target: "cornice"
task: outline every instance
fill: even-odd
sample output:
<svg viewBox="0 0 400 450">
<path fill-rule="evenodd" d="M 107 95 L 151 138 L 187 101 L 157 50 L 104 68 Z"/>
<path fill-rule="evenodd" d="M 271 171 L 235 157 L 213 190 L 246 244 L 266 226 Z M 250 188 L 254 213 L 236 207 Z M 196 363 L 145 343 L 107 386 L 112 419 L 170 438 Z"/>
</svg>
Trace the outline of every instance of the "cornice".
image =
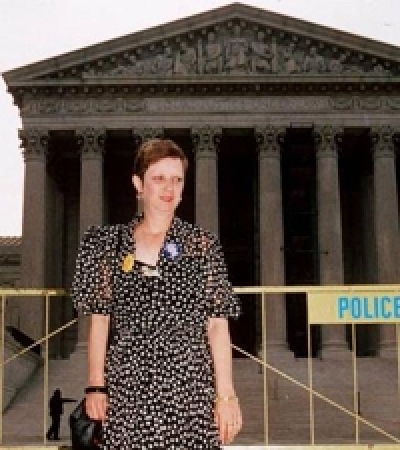
<svg viewBox="0 0 400 450">
<path fill-rule="evenodd" d="M 46 102 L 48 98 L 52 101 L 57 99 L 73 102 L 81 102 L 85 100 L 92 99 L 106 103 L 111 99 L 119 100 L 134 101 L 136 106 L 146 98 L 157 97 L 173 98 L 189 96 L 205 97 L 234 96 L 304 96 L 321 95 L 338 98 L 337 108 L 342 109 L 347 109 L 354 96 L 367 98 L 371 105 L 369 109 L 376 109 L 375 103 L 380 101 L 379 96 L 397 96 L 400 92 L 400 78 L 393 79 L 389 82 L 381 79 L 370 80 L 364 80 L 353 78 L 342 79 L 306 77 L 276 79 L 272 78 L 264 79 L 253 77 L 228 79 L 219 79 L 208 77 L 197 80 L 186 81 L 173 79 L 165 80 L 161 83 L 156 80 L 138 80 L 134 83 L 120 80 L 114 83 L 98 83 L 90 85 L 77 84 L 72 82 L 55 85 L 48 83 L 37 83 L 33 85 L 21 84 L 8 90 L 13 95 L 15 104 L 21 108 L 28 103 L 35 101 Z"/>
<path fill-rule="evenodd" d="M 165 76 L 161 79 L 156 76 L 147 76 L 137 77 L 129 76 L 107 77 L 87 77 L 83 80 L 73 79 L 64 79 L 60 80 L 50 79 L 42 79 L 17 81 L 10 84 L 9 90 L 15 90 L 15 88 L 26 88 L 53 87 L 58 88 L 71 87 L 87 89 L 93 86 L 97 87 L 106 86 L 124 86 L 169 85 L 194 85 L 198 84 L 205 85 L 256 84 L 271 85 L 310 84 L 314 85 L 321 84 L 336 84 L 340 85 L 351 84 L 390 84 L 395 85 L 400 83 L 400 76 L 384 75 L 377 76 L 362 74 L 303 74 L 296 74 L 285 75 L 277 74 L 265 74 L 255 75 L 251 74 L 241 75 L 229 75 L 207 74 L 192 76 Z"/>
</svg>

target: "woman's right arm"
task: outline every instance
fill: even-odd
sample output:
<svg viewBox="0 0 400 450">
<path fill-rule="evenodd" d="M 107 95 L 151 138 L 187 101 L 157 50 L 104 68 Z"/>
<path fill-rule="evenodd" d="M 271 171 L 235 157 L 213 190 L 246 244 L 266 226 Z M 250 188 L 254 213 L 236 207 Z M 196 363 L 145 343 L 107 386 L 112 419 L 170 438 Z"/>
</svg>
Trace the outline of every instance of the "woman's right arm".
<svg viewBox="0 0 400 450">
<path fill-rule="evenodd" d="M 110 321 L 110 316 L 101 314 L 92 314 L 90 317 L 90 323 L 88 339 L 88 386 L 97 386 L 95 387 L 105 386 L 105 379 L 104 372 Z M 107 402 L 107 395 L 102 393 L 95 392 L 86 394 L 86 412 L 92 419 L 105 421 L 106 418 Z"/>
</svg>

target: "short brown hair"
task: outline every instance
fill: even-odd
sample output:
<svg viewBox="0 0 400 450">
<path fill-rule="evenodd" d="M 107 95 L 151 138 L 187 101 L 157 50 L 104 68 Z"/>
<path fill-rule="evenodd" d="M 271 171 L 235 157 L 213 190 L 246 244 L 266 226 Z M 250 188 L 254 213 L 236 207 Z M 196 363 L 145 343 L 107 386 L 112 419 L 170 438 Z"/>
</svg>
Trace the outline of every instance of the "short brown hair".
<svg viewBox="0 0 400 450">
<path fill-rule="evenodd" d="M 165 158 L 176 158 L 182 161 L 184 172 L 186 172 L 188 165 L 188 160 L 181 147 L 171 140 L 167 139 L 153 138 L 144 142 L 139 148 L 134 161 L 133 173 L 143 179 L 145 173 L 151 165 Z"/>
</svg>

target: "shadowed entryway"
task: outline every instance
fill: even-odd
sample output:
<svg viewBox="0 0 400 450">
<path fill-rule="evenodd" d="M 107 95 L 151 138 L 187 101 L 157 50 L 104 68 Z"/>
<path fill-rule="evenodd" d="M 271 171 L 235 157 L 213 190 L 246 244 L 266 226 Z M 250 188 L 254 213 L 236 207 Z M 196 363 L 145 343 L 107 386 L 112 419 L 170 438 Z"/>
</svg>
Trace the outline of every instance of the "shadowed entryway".
<svg viewBox="0 0 400 450">
<path fill-rule="evenodd" d="M 234 286 L 253 286 L 259 284 L 258 225 L 257 209 L 258 193 L 257 156 L 254 135 L 243 130 L 236 132 L 232 130 L 224 133 L 220 142 L 218 158 L 219 225 L 221 242 L 225 251 L 230 277 Z M 261 333 L 256 324 L 258 308 L 255 295 L 242 295 L 242 316 L 237 322 L 233 321 L 231 325 L 232 339 L 235 344 L 251 353 L 256 354 L 257 348 L 257 333 Z"/>
</svg>

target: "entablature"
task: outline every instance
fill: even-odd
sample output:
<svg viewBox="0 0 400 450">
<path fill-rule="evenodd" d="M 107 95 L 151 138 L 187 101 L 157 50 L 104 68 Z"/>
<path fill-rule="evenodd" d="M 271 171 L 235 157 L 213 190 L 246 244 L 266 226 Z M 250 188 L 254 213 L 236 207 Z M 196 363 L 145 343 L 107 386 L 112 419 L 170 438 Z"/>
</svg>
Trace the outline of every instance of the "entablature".
<svg viewBox="0 0 400 450">
<path fill-rule="evenodd" d="M 127 98 L 143 99 L 161 95 L 168 97 L 195 95 L 207 96 L 244 95 L 306 95 L 363 93 L 378 95 L 398 93 L 400 85 L 400 48 L 237 3 L 98 44 L 7 72 L 4 77 L 17 105 L 22 108 L 33 99 L 74 98 L 79 102 L 84 98 L 103 99 L 106 104 L 110 99 Z"/>
<path fill-rule="evenodd" d="M 282 78 L 265 77 L 261 80 L 253 77 L 237 77 L 233 79 L 216 80 L 213 76 L 194 80 L 172 80 L 164 79 L 161 83 L 158 79 L 135 80 L 106 80 L 97 80 L 90 84 L 75 83 L 71 81 L 55 84 L 45 81 L 38 81 L 30 83 L 18 83 L 8 90 L 14 96 L 14 101 L 22 110 L 26 104 L 35 100 L 45 103 L 50 99 L 64 99 L 69 102 L 81 103 L 86 99 L 94 99 L 98 102 L 118 101 L 123 98 L 136 104 L 145 99 L 162 95 L 167 98 L 172 98 L 190 96 L 217 97 L 229 95 L 239 95 L 254 96 L 265 95 L 269 96 L 294 95 L 350 95 L 355 94 L 372 96 L 393 95 L 400 93 L 400 77 L 383 78 L 381 77 L 369 78 L 345 76 L 333 78 L 325 77 L 309 77 L 294 76 Z"/>
</svg>

